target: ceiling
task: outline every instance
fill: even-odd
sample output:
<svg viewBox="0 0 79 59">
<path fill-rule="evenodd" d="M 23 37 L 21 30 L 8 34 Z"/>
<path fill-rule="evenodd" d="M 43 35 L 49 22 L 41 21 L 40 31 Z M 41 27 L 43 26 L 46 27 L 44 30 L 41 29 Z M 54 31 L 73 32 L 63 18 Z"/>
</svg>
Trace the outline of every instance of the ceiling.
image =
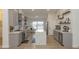
<svg viewBox="0 0 79 59">
<path fill-rule="evenodd" d="M 22 9 L 22 13 L 23 12 L 25 16 L 30 17 L 37 17 L 35 16 L 47 17 L 48 13 L 55 13 L 59 10 L 57 9 Z"/>
</svg>

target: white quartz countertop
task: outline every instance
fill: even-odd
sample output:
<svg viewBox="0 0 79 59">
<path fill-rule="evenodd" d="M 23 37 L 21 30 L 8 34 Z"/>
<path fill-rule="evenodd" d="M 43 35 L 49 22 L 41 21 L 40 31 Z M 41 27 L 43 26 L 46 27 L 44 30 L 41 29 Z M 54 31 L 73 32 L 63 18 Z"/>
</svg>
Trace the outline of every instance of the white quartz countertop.
<svg viewBox="0 0 79 59">
<path fill-rule="evenodd" d="M 15 33 L 13 34 L 24 32 L 22 31 L 16 31 L 14 32 L 10 32 L 10 34 Z"/>
<path fill-rule="evenodd" d="M 17 34 L 25 31 L 29 31 L 31 29 L 29 28 L 25 29 L 19 31 L 15 31 L 9 33 L 11 34 Z"/>
<path fill-rule="evenodd" d="M 73 33 L 71 32 L 64 32 L 60 30 L 53 30 L 56 31 L 63 33 Z"/>
</svg>

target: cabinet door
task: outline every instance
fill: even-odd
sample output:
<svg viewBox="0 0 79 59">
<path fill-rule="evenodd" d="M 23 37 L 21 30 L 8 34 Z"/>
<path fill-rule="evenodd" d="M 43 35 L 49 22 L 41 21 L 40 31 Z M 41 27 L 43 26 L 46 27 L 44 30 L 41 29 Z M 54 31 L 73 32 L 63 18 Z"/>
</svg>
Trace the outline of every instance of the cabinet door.
<svg viewBox="0 0 79 59">
<path fill-rule="evenodd" d="M 65 48 L 72 48 L 72 33 L 63 33 L 63 43 Z"/>
<path fill-rule="evenodd" d="M 60 33 L 60 41 L 62 45 L 63 43 L 63 35 L 64 34 Z"/>
<path fill-rule="evenodd" d="M 19 41 L 18 44 L 19 46 L 21 44 L 22 40 L 22 34 L 21 32 L 18 36 L 19 39 L 17 40 Z"/>
<path fill-rule="evenodd" d="M 19 39 L 17 34 L 11 33 L 9 35 L 9 40 L 10 38 L 9 43 L 10 48 L 16 48 L 18 45 L 18 41 Z"/>
</svg>

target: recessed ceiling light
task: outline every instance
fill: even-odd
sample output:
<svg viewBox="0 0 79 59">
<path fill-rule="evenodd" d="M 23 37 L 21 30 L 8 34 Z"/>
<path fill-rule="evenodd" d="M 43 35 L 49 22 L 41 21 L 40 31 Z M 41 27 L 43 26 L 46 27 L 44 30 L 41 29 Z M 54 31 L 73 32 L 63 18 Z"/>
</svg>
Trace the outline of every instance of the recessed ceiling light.
<svg viewBox="0 0 79 59">
<path fill-rule="evenodd" d="M 50 9 L 47 9 L 47 11 L 50 11 Z"/>
<path fill-rule="evenodd" d="M 35 11 L 35 9 L 32 9 L 32 11 Z"/>
</svg>

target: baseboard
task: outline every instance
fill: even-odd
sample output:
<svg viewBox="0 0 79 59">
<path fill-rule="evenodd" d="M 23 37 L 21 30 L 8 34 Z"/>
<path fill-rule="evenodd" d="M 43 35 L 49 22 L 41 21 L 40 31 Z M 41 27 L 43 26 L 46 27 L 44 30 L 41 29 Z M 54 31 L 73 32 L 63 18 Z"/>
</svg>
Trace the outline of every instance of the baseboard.
<svg viewBox="0 0 79 59">
<path fill-rule="evenodd" d="M 79 45 L 74 45 L 71 47 L 75 48 L 79 48 Z"/>
</svg>

